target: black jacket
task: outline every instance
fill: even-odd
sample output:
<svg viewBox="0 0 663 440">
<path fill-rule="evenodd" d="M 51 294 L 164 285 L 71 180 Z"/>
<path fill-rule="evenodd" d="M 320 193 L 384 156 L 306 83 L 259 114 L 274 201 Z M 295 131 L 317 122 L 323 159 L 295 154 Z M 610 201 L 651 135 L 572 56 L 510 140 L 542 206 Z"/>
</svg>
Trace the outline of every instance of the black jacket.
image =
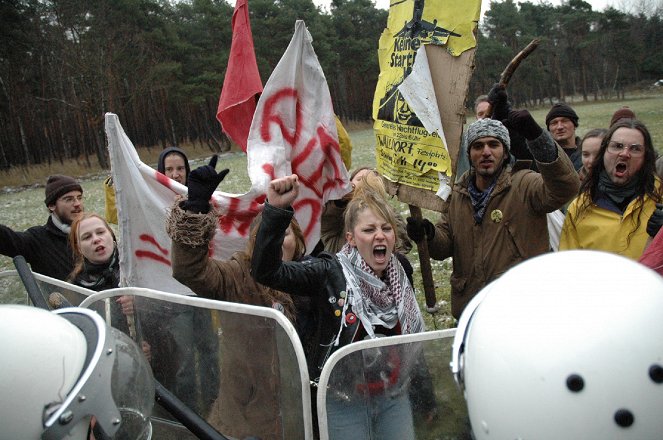
<svg viewBox="0 0 663 440">
<path fill-rule="evenodd" d="M 324 252 L 315 258 L 311 258 L 298 262 L 289 262 L 281 260 L 281 248 L 286 230 L 293 215 L 293 211 L 280 209 L 265 203 L 262 222 L 257 233 L 256 244 L 252 258 L 251 274 L 256 281 L 266 286 L 294 295 L 309 296 L 311 300 L 307 326 L 310 330 L 301 335 L 303 347 L 306 355 L 310 377 L 314 380 L 318 379 L 324 363 L 332 352 L 352 341 L 360 321 L 356 320 L 350 325 L 344 327 L 337 347 L 332 343 L 341 327 L 342 309 L 338 304 L 338 300 L 345 296 L 346 282 L 341 265 L 334 255 Z"/>
<path fill-rule="evenodd" d="M 33 271 L 56 279 L 66 280 L 73 268 L 73 255 L 68 243 L 68 235 L 56 227 L 49 215 L 46 225 L 32 227 L 23 232 L 17 232 L 6 226 L 0 224 L 0 254 L 12 257 L 22 255 L 31 266 Z"/>
</svg>

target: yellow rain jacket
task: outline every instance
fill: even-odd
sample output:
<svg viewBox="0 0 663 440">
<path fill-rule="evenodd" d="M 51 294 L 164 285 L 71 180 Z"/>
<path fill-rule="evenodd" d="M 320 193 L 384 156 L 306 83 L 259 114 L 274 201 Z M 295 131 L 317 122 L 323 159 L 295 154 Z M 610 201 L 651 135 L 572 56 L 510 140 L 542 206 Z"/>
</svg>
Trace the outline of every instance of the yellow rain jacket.
<svg viewBox="0 0 663 440">
<path fill-rule="evenodd" d="M 604 203 L 592 203 L 584 212 L 581 218 L 577 218 L 578 209 L 586 199 L 587 194 L 582 194 L 573 200 L 568 209 L 561 234 L 559 250 L 582 249 L 600 250 L 614 253 L 637 260 L 642 254 L 649 236 L 646 231 L 647 223 L 656 208 L 654 200 L 646 195 L 642 208 L 636 208 L 637 202 L 635 198 L 626 208 L 623 215 L 606 208 Z M 657 191 L 660 191 L 661 182 L 657 177 L 655 186 Z"/>
</svg>

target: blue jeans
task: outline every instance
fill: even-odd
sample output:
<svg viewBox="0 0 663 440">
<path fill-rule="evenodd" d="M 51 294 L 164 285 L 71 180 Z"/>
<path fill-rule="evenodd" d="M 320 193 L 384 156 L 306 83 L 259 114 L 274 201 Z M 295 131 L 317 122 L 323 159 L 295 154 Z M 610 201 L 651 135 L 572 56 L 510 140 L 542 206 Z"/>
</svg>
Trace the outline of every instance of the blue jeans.
<svg viewBox="0 0 663 440">
<path fill-rule="evenodd" d="M 415 439 L 411 407 L 407 393 L 403 392 L 393 397 L 386 395 L 377 395 L 366 399 L 358 397 L 350 401 L 339 400 L 330 396 L 327 400 L 327 409 L 329 436 L 330 440 L 364 439 L 397 440 Z"/>
</svg>

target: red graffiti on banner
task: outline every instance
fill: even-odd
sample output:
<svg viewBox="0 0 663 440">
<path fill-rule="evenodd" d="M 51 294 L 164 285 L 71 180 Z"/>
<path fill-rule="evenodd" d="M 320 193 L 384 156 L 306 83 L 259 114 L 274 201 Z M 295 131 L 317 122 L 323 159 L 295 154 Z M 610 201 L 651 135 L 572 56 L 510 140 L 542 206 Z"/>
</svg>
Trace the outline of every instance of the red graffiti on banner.
<svg viewBox="0 0 663 440">
<path fill-rule="evenodd" d="M 140 234 L 139 239 L 144 242 L 148 243 L 156 247 L 161 254 L 161 255 L 149 250 L 144 250 L 140 249 L 135 251 L 135 256 L 140 259 L 148 259 L 153 260 L 171 267 L 171 261 L 165 257 L 169 255 L 169 250 L 160 245 L 156 239 L 152 236 L 147 234 Z"/>
<path fill-rule="evenodd" d="M 251 223 L 256 216 L 261 211 L 261 207 L 266 198 L 266 195 L 262 194 L 251 200 L 248 208 L 244 209 L 239 209 L 240 200 L 236 198 L 232 198 L 226 214 L 219 216 L 218 221 L 219 229 L 225 234 L 229 234 L 234 229 L 243 237 L 247 236 Z"/>
<path fill-rule="evenodd" d="M 263 141 L 268 142 L 272 140 L 271 128 L 273 123 L 279 127 L 284 140 L 292 149 L 291 171 L 298 176 L 301 184 L 315 194 L 317 198 L 307 198 L 298 200 L 292 205 L 295 210 L 308 205 L 311 210 L 310 219 L 304 227 L 304 236 L 309 237 L 318 223 L 322 208 L 322 200 L 324 195 L 328 190 L 342 187 L 343 171 L 339 142 L 321 125 L 317 127 L 313 136 L 307 140 L 302 139 L 303 123 L 300 100 L 297 90 L 290 88 L 283 88 L 268 98 L 262 112 L 261 135 Z M 294 133 L 288 129 L 282 117 L 278 112 L 294 103 L 296 116 Z M 266 164 L 262 167 L 272 180 L 276 177 L 272 165 Z"/>
</svg>

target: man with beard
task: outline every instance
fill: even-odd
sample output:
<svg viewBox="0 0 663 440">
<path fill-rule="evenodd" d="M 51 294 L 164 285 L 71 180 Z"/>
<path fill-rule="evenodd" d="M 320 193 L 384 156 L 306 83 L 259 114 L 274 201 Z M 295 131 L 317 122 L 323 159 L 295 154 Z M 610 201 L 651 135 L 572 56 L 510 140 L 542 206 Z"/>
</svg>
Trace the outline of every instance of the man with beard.
<svg viewBox="0 0 663 440">
<path fill-rule="evenodd" d="M 83 191 L 81 185 L 73 177 L 62 175 L 53 175 L 48 178 L 45 191 L 45 203 L 50 214 L 45 225 L 32 227 L 23 232 L 17 232 L 6 226 L 0 224 L 0 254 L 12 257 L 22 255 L 31 266 L 33 271 L 56 279 L 65 280 L 73 269 L 73 255 L 68 243 L 68 239 L 71 223 L 84 211 L 83 200 Z"/>
<path fill-rule="evenodd" d="M 497 120 L 489 119 L 478 120 L 469 126 L 467 133 L 471 168 L 454 187 L 448 203 L 444 207 L 437 225 L 433 225 L 429 220 L 408 218 L 408 235 L 417 243 L 426 238 L 431 257 L 440 261 L 453 256 L 453 270 L 450 281 L 452 314 L 457 320 L 467 304 L 479 290 L 517 263 L 548 251 L 549 243 L 546 214 L 560 208 L 576 194 L 579 186 L 579 179 L 568 156 L 556 145 L 549 133 L 542 130 L 526 110 L 509 111 L 506 121 L 510 128 L 523 135 L 539 172 L 528 169 L 513 169 L 509 164 L 510 137 L 506 126 Z"/>
<path fill-rule="evenodd" d="M 571 203 L 563 226 L 560 243 L 560 250 L 573 249 L 592 249 L 613 252 L 634 259 L 640 258 L 650 237 L 655 237 L 663 223 L 663 197 L 660 179 L 656 176 L 655 163 L 656 154 L 649 131 L 643 123 L 634 119 L 624 119 L 613 124 L 603 139 L 591 173 L 583 183 L 578 197 Z"/>
</svg>

